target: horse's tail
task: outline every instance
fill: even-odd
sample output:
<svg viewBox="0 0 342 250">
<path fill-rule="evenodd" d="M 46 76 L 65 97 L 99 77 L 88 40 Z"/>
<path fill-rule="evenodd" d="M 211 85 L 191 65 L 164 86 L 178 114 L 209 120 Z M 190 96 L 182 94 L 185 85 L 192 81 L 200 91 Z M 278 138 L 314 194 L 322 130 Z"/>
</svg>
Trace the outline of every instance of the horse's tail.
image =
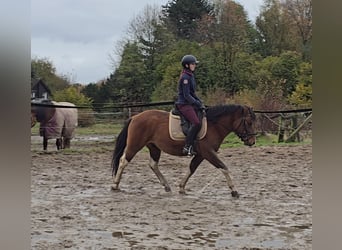
<svg viewBox="0 0 342 250">
<path fill-rule="evenodd" d="M 125 124 L 122 130 L 119 134 L 116 140 L 115 148 L 112 159 L 112 164 L 111 162 L 112 168 L 112 175 L 115 176 L 117 172 L 119 165 L 120 159 L 123 154 L 125 148 L 127 143 L 128 128 L 131 121 L 131 119 L 129 119 Z"/>
</svg>

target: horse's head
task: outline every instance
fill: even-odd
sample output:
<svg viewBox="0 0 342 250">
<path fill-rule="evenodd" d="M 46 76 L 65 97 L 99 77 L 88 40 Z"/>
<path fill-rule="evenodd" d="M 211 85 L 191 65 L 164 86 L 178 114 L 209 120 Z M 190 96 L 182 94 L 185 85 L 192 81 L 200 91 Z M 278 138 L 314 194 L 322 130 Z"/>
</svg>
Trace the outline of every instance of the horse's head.
<svg viewBox="0 0 342 250">
<path fill-rule="evenodd" d="M 256 118 L 255 114 L 251 108 L 247 106 L 242 106 L 242 109 L 241 116 L 237 121 L 235 124 L 237 124 L 234 131 L 237 136 L 243 141 L 245 145 L 251 146 L 255 144 L 256 140 L 256 136 L 255 127 Z"/>
<path fill-rule="evenodd" d="M 31 127 L 33 127 L 34 126 L 36 122 L 45 122 L 49 120 L 54 114 L 56 109 L 53 107 L 45 107 L 40 105 L 52 105 L 53 103 L 49 100 L 42 100 L 38 99 L 36 100 L 31 100 Z"/>
</svg>

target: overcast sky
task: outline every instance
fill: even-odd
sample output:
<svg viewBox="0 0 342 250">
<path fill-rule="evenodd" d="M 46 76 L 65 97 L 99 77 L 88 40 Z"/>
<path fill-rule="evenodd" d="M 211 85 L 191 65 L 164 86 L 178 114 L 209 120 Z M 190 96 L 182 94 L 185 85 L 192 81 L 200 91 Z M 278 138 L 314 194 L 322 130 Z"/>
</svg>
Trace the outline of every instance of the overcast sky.
<svg viewBox="0 0 342 250">
<path fill-rule="evenodd" d="M 114 70 L 109 55 L 113 53 L 116 43 L 123 38 L 127 29 L 129 23 L 135 15 L 140 15 L 146 4 L 159 6 L 167 4 L 168 0 L 57 0 L 53 1 L 49 0 L 31 0 L 31 58 L 46 58 L 51 61 L 56 68 L 57 74 L 67 75 L 72 81 L 84 84 L 93 83 L 105 78 L 109 76 Z M 249 19 L 254 23 L 255 18 L 259 13 L 263 0 L 237 0 L 244 8 L 247 11 Z"/>
</svg>

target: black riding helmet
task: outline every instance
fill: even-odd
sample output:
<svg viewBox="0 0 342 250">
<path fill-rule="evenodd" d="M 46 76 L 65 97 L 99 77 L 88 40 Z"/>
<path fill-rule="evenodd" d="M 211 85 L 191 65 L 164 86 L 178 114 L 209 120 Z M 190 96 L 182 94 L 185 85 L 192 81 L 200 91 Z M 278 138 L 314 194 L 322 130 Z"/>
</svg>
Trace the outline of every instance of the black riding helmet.
<svg viewBox="0 0 342 250">
<path fill-rule="evenodd" d="M 198 61 L 197 61 L 196 57 L 192 55 L 186 55 L 182 58 L 181 63 L 184 68 L 187 67 L 184 65 L 188 64 L 188 65 L 192 63 L 196 63 L 196 64 L 200 62 Z"/>
</svg>

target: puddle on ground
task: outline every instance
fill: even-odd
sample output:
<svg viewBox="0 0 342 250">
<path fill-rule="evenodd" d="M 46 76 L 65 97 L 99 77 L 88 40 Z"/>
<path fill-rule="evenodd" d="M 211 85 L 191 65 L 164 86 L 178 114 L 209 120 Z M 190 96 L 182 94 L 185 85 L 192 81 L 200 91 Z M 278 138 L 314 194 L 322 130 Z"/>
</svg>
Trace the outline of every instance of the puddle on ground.
<svg viewBox="0 0 342 250">
<path fill-rule="evenodd" d="M 283 226 L 269 224 L 267 223 L 255 223 L 255 218 L 247 217 L 243 219 L 243 223 L 233 225 L 236 227 L 246 226 L 250 226 L 255 228 L 259 227 L 272 228 L 285 232 L 286 232 L 286 236 L 278 238 L 270 239 L 257 242 L 253 239 L 242 237 L 240 234 L 238 238 L 232 239 L 219 238 L 216 240 L 215 247 L 220 248 L 233 248 L 239 246 L 244 247 L 249 246 L 247 247 L 262 248 L 283 248 L 287 246 L 286 240 L 288 240 L 288 237 L 292 236 L 292 234 L 306 229 L 310 229 L 310 225 Z"/>
<path fill-rule="evenodd" d="M 251 240 L 245 238 L 242 238 L 238 239 L 217 239 L 216 242 L 215 247 L 218 248 L 233 248 L 238 246 L 245 247 L 245 246 L 261 248 L 281 248 L 286 247 L 286 245 L 285 240 L 281 239 L 267 240 L 257 243 L 251 241 Z"/>
</svg>

